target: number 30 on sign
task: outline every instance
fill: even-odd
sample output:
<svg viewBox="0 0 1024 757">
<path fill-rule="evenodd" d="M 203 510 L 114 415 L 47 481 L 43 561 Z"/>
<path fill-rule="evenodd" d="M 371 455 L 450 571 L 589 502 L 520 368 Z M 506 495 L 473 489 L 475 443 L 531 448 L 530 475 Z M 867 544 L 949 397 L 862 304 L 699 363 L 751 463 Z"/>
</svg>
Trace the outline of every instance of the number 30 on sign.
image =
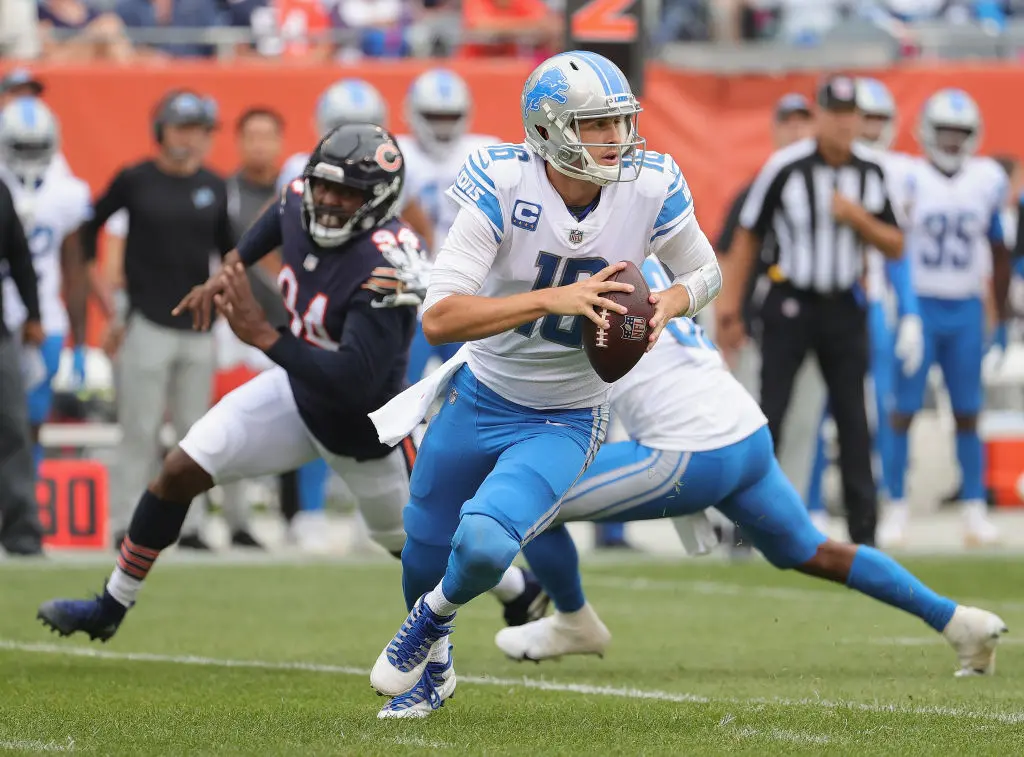
<svg viewBox="0 0 1024 757">
<path fill-rule="evenodd" d="M 108 477 L 106 468 L 99 462 L 87 460 L 59 460 L 45 460 L 41 463 L 37 485 L 38 512 L 44 535 L 43 541 L 45 548 L 60 549 L 104 550 L 109 548 L 108 539 Z"/>
</svg>

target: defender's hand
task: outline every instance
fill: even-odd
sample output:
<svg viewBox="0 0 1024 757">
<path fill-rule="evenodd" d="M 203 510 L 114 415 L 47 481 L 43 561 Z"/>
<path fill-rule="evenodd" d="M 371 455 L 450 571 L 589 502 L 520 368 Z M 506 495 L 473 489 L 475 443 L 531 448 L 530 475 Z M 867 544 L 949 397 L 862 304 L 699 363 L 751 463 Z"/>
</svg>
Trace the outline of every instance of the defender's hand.
<svg viewBox="0 0 1024 757">
<path fill-rule="evenodd" d="M 218 311 L 225 317 L 236 336 L 245 343 L 266 351 L 280 336 L 267 320 L 264 312 L 252 293 L 248 277 L 242 264 L 238 263 L 223 268 L 224 290 L 214 295 L 213 301 Z"/>
<path fill-rule="evenodd" d="M 194 330 L 205 331 L 209 330 L 212 318 L 214 297 L 224 291 L 225 286 L 224 269 L 209 278 L 204 284 L 196 286 L 186 295 L 172 311 L 172 315 L 176 316 L 186 312 L 191 312 Z"/>
<path fill-rule="evenodd" d="M 610 276 L 625 269 L 627 263 L 619 262 L 605 268 L 585 280 L 566 286 L 555 287 L 545 290 L 547 295 L 546 308 L 548 313 L 554 315 L 581 315 L 590 319 L 600 328 L 609 328 L 609 324 L 601 317 L 596 309 L 604 309 L 626 315 L 628 309 L 607 299 L 601 295 L 610 292 L 633 292 L 633 285 L 622 282 L 606 281 Z"/>
</svg>

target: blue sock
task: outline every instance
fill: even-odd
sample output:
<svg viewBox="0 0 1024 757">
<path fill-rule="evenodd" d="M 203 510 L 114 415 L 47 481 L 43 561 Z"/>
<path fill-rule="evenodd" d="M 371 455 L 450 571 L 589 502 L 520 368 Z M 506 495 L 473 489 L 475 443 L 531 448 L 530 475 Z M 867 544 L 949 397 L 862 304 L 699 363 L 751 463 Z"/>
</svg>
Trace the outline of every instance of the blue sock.
<svg viewBox="0 0 1024 757">
<path fill-rule="evenodd" d="M 411 610 L 419 597 L 435 588 L 445 573 L 452 547 L 446 545 L 441 547 L 430 545 L 408 536 L 402 552 L 402 583 L 407 609 Z"/>
<path fill-rule="evenodd" d="M 552 599 L 559 612 L 565 613 L 578 611 L 586 603 L 580 579 L 578 554 L 573 540 L 566 527 L 562 525 L 547 529 L 530 542 L 523 550 L 524 556 L 546 592 Z"/>
<path fill-rule="evenodd" d="M 891 437 L 891 464 L 888 469 L 888 478 L 886 485 L 892 500 L 902 500 L 904 496 L 904 483 L 908 460 L 908 433 L 894 430 Z"/>
<path fill-rule="evenodd" d="M 819 426 L 816 443 L 815 457 L 809 477 L 806 501 L 807 511 L 821 511 L 825 510 L 822 494 L 822 485 L 824 473 L 827 466 L 824 437 Z"/>
<path fill-rule="evenodd" d="M 452 604 L 462 605 L 495 587 L 520 550 L 520 541 L 510 533 L 505 526 L 487 515 L 470 513 L 462 516 L 452 542 L 452 548 L 442 583 L 443 594 Z"/>
<path fill-rule="evenodd" d="M 625 524 L 617 522 L 609 522 L 605 523 L 595 523 L 596 536 L 598 542 L 622 542 L 625 538 Z"/>
<path fill-rule="evenodd" d="M 297 480 L 299 504 L 300 511 L 322 511 L 325 505 L 326 487 L 330 472 L 330 468 L 322 458 L 318 458 L 299 468 L 297 472 Z"/>
<path fill-rule="evenodd" d="M 848 587 L 917 616 L 934 629 L 941 632 L 952 617 L 957 605 L 953 600 L 938 595 L 893 559 L 876 549 L 861 545 L 855 554 L 846 583 Z"/>
<path fill-rule="evenodd" d="M 956 432 L 956 452 L 962 475 L 961 500 L 965 501 L 974 500 L 985 500 L 983 477 L 983 448 L 979 435 L 975 430 L 970 432 Z"/>
</svg>

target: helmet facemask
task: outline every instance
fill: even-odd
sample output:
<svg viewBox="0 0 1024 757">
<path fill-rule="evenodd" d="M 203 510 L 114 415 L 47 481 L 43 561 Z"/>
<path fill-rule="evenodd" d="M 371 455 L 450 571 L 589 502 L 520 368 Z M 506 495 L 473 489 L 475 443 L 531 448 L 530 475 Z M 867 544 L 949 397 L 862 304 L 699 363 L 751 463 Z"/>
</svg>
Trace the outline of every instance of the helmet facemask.
<svg viewBox="0 0 1024 757">
<path fill-rule="evenodd" d="M 968 129 L 957 126 L 932 125 L 926 130 L 927 136 L 925 140 L 924 149 L 932 163 L 944 172 L 952 174 L 959 170 L 963 164 L 976 150 L 979 135 L 976 130 Z"/>
<path fill-rule="evenodd" d="M 556 114 L 547 102 L 540 106 L 547 119 L 549 126 L 536 125 L 536 139 L 528 133 L 528 142 L 559 172 L 569 177 L 586 180 L 599 185 L 637 180 L 644 161 L 633 159 L 639 151 L 642 155 L 647 141 L 638 135 L 638 117 L 642 110 L 632 95 L 618 95 L 616 103 L 603 107 L 561 111 Z M 602 122 L 606 120 L 612 122 L 607 125 L 616 130 L 616 141 L 591 141 L 586 122 Z"/>
<path fill-rule="evenodd" d="M 398 178 L 390 184 L 376 184 L 371 187 L 357 188 L 341 181 L 341 169 L 333 165 L 320 163 L 304 178 L 302 203 L 304 224 L 313 241 L 320 247 L 338 247 L 361 232 L 378 227 L 380 215 L 374 212 L 382 206 L 386 207 L 384 218 L 394 217 L 397 213 L 401 182 Z"/>
<path fill-rule="evenodd" d="M 896 126 L 894 117 L 890 113 L 874 112 L 864 112 L 862 116 L 862 132 L 858 141 L 867 146 L 875 149 L 885 151 L 890 149 L 895 137 Z"/>
<path fill-rule="evenodd" d="M 35 187 L 41 182 L 57 151 L 56 141 L 48 137 L 38 137 L 20 136 L 3 140 L 0 144 L 0 160 L 26 187 Z"/>
<path fill-rule="evenodd" d="M 456 143 L 466 132 L 469 120 L 469 113 L 465 111 L 429 111 L 409 108 L 407 114 L 407 118 L 419 143 L 430 153 L 436 155 L 442 155 L 452 149 Z"/>
</svg>

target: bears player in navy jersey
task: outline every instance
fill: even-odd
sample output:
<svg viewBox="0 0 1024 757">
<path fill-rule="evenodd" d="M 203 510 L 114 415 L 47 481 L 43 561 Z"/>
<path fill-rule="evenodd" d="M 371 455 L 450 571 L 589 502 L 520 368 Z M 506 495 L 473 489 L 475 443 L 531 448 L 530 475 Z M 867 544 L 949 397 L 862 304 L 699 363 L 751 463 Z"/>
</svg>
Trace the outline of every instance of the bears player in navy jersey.
<svg viewBox="0 0 1024 757">
<path fill-rule="evenodd" d="M 384 404 L 403 388 L 408 351 L 426 284 L 427 265 L 421 257 L 419 238 L 396 218 L 404 175 L 403 157 L 390 133 L 372 124 L 347 124 L 327 133 L 311 156 L 301 177 L 285 188 L 278 203 L 268 208 L 225 259 L 224 269 L 186 296 L 174 312 L 191 311 L 195 328 L 208 329 L 214 306 L 242 341 L 260 349 L 278 365 L 233 391 L 198 421 L 165 460 L 162 470 L 141 497 L 103 595 L 91 600 L 53 600 L 40 606 L 38 618 L 64 636 L 79 630 L 104 641 L 114 635 L 159 553 L 175 542 L 192 499 L 218 484 L 295 469 L 322 455 L 355 493 L 372 539 L 398 557 L 405 541 L 401 512 L 408 499 L 411 443 L 392 448 L 381 443 L 367 413 Z M 252 295 L 244 269 L 280 246 L 284 263 L 278 281 L 291 321 L 289 326 L 275 331 Z M 526 622 L 529 598 L 505 607 L 509 622 Z M 521 610 L 519 618 L 508 618 L 514 609 Z"/>
</svg>

